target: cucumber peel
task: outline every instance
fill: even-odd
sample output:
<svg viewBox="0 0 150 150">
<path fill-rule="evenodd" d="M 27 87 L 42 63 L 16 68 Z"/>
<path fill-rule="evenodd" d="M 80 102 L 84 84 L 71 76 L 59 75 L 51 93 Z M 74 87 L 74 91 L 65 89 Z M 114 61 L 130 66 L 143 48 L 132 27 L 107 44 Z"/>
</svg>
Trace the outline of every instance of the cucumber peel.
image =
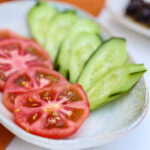
<svg viewBox="0 0 150 150">
<path fill-rule="evenodd" d="M 60 47 L 61 43 L 74 23 L 77 19 L 78 17 L 76 13 L 74 12 L 76 11 L 64 11 L 66 12 L 59 13 L 56 15 L 55 16 L 49 25 L 49 29 L 48 29 L 46 37 L 45 46 L 44 46 L 45 48 L 51 56 L 51 57 L 54 63 L 58 53 L 58 51 Z"/>
<path fill-rule="evenodd" d="M 95 82 L 96 83 L 92 85 L 87 94 L 89 99 L 90 105 L 90 109 L 92 110 L 96 109 L 104 104 L 114 100 L 115 99 L 125 93 L 134 86 L 136 82 L 140 79 L 146 70 L 146 68 L 142 65 L 131 64 L 127 64 L 122 66 L 114 68 L 107 72 L 106 73 L 101 79 Z"/>
<path fill-rule="evenodd" d="M 70 59 L 70 53 L 72 45 L 76 37 L 79 34 L 83 32 L 96 33 L 94 34 L 100 35 L 100 30 L 98 24 L 96 24 L 93 20 L 89 19 L 85 18 L 87 19 L 79 18 L 76 22 L 72 27 L 70 31 L 64 40 L 60 48 L 60 50 L 57 61 L 56 62 L 56 67 L 60 73 L 66 77 L 68 76 Z"/>
<path fill-rule="evenodd" d="M 70 82 L 75 83 L 77 79 L 80 74 L 81 70 L 82 70 L 84 65 L 93 52 L 99 47 L 102 42 L 102 41 L 98 35 L 91 33 L 83 32 L 77 36 L 72 45 L 70 58 L 69 69 L 69 78 Z"/>
<path fill-rule="evenodd" d="M 82 85 L 86 92 L 89 90 L 94 82 L 95 81 L 100 80 L 103 75 L 109 70 L 116 67 L 120 66 L 126 63 L 127 58 L 126 47 L 126 43 L 125 39 L 121 38 L 114 38 L 116 37 L 112 38 L 103 43 L 93 54 L 89 59 L 85 65 L 83 70 L 82 70 L 77 82 Z"/>
<path fill-rule="evenodd" d="M 54 17 L 57 12 L 55 8 L 49 5 L 45 2 L 43 1 L 39 1 L 36 5 L 31 8 L 28 14 L 28 22 L 31 33 L 34 39 L 38 42 L 43 46 L 45 41 L 45 37 L 48 29 L 52 18 Z"/>
</svg>

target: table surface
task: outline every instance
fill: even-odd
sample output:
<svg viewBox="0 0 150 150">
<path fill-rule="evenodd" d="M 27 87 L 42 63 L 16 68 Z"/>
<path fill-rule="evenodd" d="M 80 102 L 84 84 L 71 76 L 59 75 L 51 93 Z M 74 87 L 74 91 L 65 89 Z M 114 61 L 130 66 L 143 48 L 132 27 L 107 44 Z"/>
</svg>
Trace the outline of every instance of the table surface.
<svg viewBox="0 0 150 150">
<path fill-rule="evenodd" d="M 108 11 L 107 9 L 104 9 L 100 15 L 98 17 L 98 21 L 108 29 L 115 36 L 121 36 L 126 38 L 127 40 L 127 48 L 130 55 L 136 62 L 137 63 L 144 63 L 148 71 L 147 72 L 144 76 L 145 79 L 147 84 L 148 89 L 150 89 L 150 78 L 147 77 L 150 77 L 150 38 L 146 37 L 143 36 L 120 25 L 114 21 L 111 15 Z M 106 145 L 96 148 L 92 149 L 95 150 L 150 150 L 150 111 L 148 111 L 148 113 L 142 124 L 131 133 Z M 15 137 L 11 143 L 9 145 L 6 150 L 46 150 L 44 149 L 28 143 L 16 137 Z"/>
</svg>

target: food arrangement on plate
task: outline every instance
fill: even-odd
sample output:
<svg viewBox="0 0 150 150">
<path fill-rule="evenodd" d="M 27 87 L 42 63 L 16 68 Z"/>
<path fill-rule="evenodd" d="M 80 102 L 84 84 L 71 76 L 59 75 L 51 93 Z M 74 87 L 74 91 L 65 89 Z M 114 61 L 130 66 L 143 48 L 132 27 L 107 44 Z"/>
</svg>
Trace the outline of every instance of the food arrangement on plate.
<svg viewBox="0 0 150 150">
<path fill-rule="evenodd" d="M 13 112 L 15 122 L 26 131 L 43 137 L 54 138 L 54 139 L 63 138 L 70 136 L 77 131 L 86 119 L 88 118 L 90 111 L 96 111 L 108 103 L 123 95 L 133 87 L 146 71 L 146 69 L 143 64 L 131 64 L 127 63 L 126 41 L 122 38 L 117 37 L 113 37 L 105 41 L 101 36 L 101 31 L 99 25 L 93 20 L 85 17 L 81 17 L 73 10 L 67 10 L 62 12 L 42 1 L 40 1 L 28 12 L 28 22 L 31 33 L 35 41 L 25 38 L 7 30 L 0 30 L 0 88 L 3 93 L 3 103 L 9 110 Z"/>
</svg>

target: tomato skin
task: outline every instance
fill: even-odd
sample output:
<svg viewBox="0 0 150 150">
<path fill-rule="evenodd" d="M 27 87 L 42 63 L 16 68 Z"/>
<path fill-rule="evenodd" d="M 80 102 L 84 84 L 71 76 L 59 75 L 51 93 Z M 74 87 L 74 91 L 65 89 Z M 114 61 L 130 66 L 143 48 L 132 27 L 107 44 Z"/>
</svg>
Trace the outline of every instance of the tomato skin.
<svg viewBox="0 0 150 150">
<path fill-rule="evenodd" d="M 5 87 L 5 89 L 3 93 L 3 103 L 12 113 L 14 105 L 10 100 L 9 96 L 11 93 L 11 95 L 13 94 L 17 96 L 17 95 L 21 94 L 34 90 L 39 89 L 45 87 L 56 86 L 62 84 L 69 84 L 68 82 L 62 75 L 55 71 L 40 67 L 32 67 L 27 69 L 19 71 L 11 76 L 7 81 Z M 29 77 L 29 82 L 27 82 L 28 83 L 30 83 L 31 87 L 30 85 L 27 89 L 24 85 L 17 85 L 15 81 L 22 77 L 27 77 L 25 76 Z M 41 85 L 37 80 L 36 81 L 37 75 L 36 77 L 37 73 L 41 73 L 41 75 L 46 75 L 46 77 L 44 77 L 40 78 L 42 83 Z M 54 78 L 46 80 L 46 81 L 50 81 L 50 83 L 44 85 L 43 83 L 44 81 L 42 80 L 47 78 L 47 76 L 50 77 L 48 76 L 54 77 Z M 21 81 L 25 84 L 26 82 L 23 81 Z M 57 80 L 56 79 L 58 80 L 56 81 L 53 80 Z M 53 81 L 55 82 L 54 84 Z M 38 79 L 39 81 L 39 78 Z"/>
<path fill-rule="evenodd" d="M 25 40 L 31 40 L 25 37 L 21 36 L 20 36 L 17 34 L 7 29 L 0 29 L 0 42 L 2 40 L 14 38 Z"/>
<path fill-rule="evenodd" d="M 22 128 L 30 133 L 44 137 L 56 139 L 65 138 L 69 136 L 70 136 L 76 132 L 87 118 L 88 118 L 90 110 L 88 99 L 86 94 L 81 86 L 77 84 L 70 84 L 72 85 L 66 84 L 68 85 L 53 86 L 55 87 L 48 88 L 44 88 L 39 90 L 21 95 L 17 97 L 15 102 L 14 117 L 16 123 Z M 51 126 L 46 126 L 48 125 L 44 122 L 50 121 L 46 117 L 53 114 L 54 113 L 58 114 L 60 123 L 63 121 L 63 126 L 55 126 L 53 128 L 53 122 L 49 124 Z M 67 100 L 68 101 L 64 103 L 64 98 L 60 99 L 59 98 L 63 92 L 66 93 L 66 90 L 70 92 L 71 91 L 75 92 L 77 97 L 77 100 L 71 102 L 70 100 L 71 98 Z M 53 97 L 50 101 L 46 102 L 42 100 L 38 100 L 39 94 L 44 92 L 47 91 L 51 94 L 52 98 Z M 31 97 L 37 100 L 35 101 L 41 103 L 39 106 L 40 107 L 32 108 L 27 105 L 25 105 L 28 101 L 27 97 Z M 32 123 L 28 121 L 30 117 L 28 116 L 35 116 L 35 114 L 39 114 L 39 118 L 36 121 Z M 71 110 L 71 118 L 69 113 L 69 119 L 68 117 L 68 110 Z M 56 107 L 53 107 L 53 102 L 57 105 L 54 105 Z M 49 106 L 51 111 L 52 108 L 52 112 L 47 110 L 48 109 L 49 110 Z M 59 104 L 61 103 L 60 107 L 56 106 Z M 64 111 L 64 107 L 65 109 L 67 111 Z M 76 111 L 80 113 L 75 113 Z M 57 125 L 58 121 L 56 124 Z"/>
<path fill-rule="evenodd" d="M 28 68 L 36 66 L 38 66 L 52 69 L 52 62 L 47 52 L 42 49 L 39 45 L 34 42 L 29 40 L 27 41 L 16 39 L 9 39 L 7 40 L 2 40 L 0 43 L 0 83 L 0 90 L 3 91 L 5 84 L 5 83 L 10 75 L 11 75 L 17 71 Z M 16 48 L 12 47 L 15 46 L 16 46 Z M 4 51 L 8 50 L 7 51 L 7 52 Z M 9 74 L 7 73 L 8 71 L 9 73 Z"/>
</svg>

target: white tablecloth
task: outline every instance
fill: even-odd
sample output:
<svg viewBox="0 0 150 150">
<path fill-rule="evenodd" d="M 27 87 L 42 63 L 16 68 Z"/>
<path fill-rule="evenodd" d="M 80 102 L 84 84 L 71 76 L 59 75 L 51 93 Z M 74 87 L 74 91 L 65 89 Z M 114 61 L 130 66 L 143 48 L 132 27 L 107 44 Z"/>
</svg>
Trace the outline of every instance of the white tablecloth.
<svg viewBox="0 0 150 150">
<path fill-rule="evenodd" d="M 146 67 L 148 70 L 144 77 L 146 81 L 148 89 L 150 89 L 150 38 L 146 37 L 145 37 L 126 28 L 116 23 L 111 16 L 107 10 L 106 9 L 102 11 L 102 12 L 98 18 L 99 22 L 105 26 L 114 36 L 118 36 L 125 37 L 127 40 L 127 48 L 130 55 L 136 62 L 137 63 L 144 63 Z M 93 149 L 94 150 L 150 150 L 150 113 L 148 110 L 148 113 L 146 117 L 140 126 L 131 133 L 113 142 L 103 146 Z M 46 150 L 44 149 L 25 142 L 20 139 L 16 137 L 15 137 L 8 147 L 7 146 L 7 150 Z"/>
</svg>

